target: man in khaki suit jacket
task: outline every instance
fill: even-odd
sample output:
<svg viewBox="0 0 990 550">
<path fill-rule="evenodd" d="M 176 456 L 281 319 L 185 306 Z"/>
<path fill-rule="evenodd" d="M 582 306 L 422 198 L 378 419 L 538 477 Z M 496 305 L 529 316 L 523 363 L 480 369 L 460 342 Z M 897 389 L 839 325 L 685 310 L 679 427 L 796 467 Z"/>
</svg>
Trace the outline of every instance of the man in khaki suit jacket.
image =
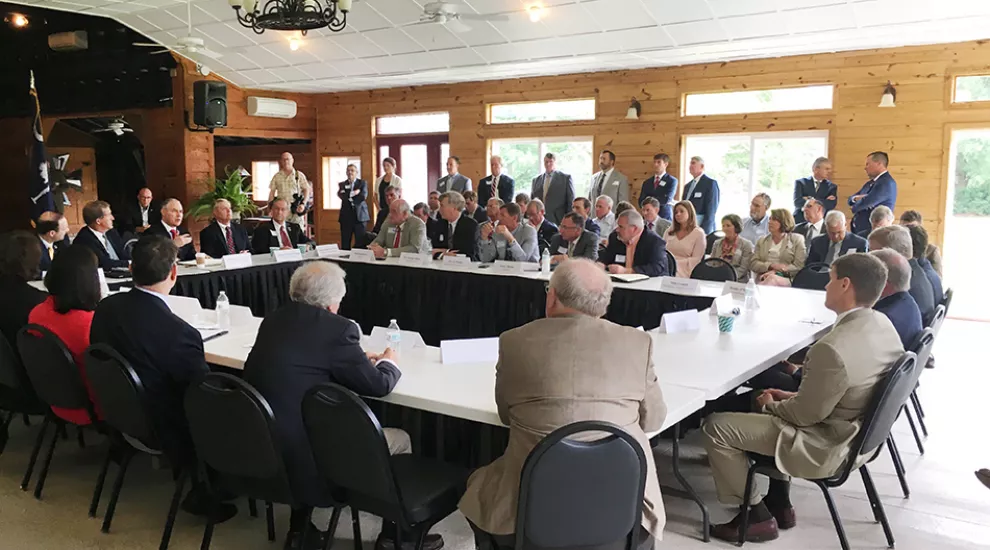
<svg viewBox="0 0 990 550">
<path fill-rule="evenodd" d="M 590 260 L 571 259 L 561 263 L 551 278 L 546 305 L 546 317 L 502 334 L 496 374 L 495 398 L 501 421 L 510 427 L 509 443 L 504 455 L 472 474 L 459 507 L 474 528 L 478 549 L 492 548 L 494 544 L 512 546 L 521 471 L 528 455 L 541 439 L 557 428 L 579 421 L 596 420 L 615 423 L 635 437 L 643 447 L 648 461 L 640 548 L 649 547 L 662 536 L 665 515 L 651 450 L 646 433 L 660 431 L 666 415 L 666 408 L 652 363 L 652 340 L 645 332 L 599 319 L 605 314 L 610 299 L 612 287 L 609 277 Z"/>
<path fill-rule="evenodd" d="M 809 349 L 799 391 L 766 390 L 757 397 L 758 413 L 721 413 L 710 416 L 702 429 L 719 499 L 725 505 L 742 506 L 749 464 L 748 452 L 774 457 L 777 469 L 784 475 L 770 480 L 769 491 L 764 499 L 757 488 L 752 493 L 751 523 L 746 538 L 749 542 L 777 539 L 778 528 L 788 529 L 796 525 L 795 515 L 789 499 L 789 476 L 811 479 L 826 478 L 836 473 L 847 459 L 851 444 L 858 432 L 877 383 L 904 351 L 896 331 L 885 315 L 871 309 L 886 284 L 887 268 L 876 258 L 861 252 L 838 258 L 831 266 L 830 281 L 826 288 L 825 305 L 838 315 L 832 330 Z M 740 527 L 738 514 L 730 523 L 712 527 L 712 536 L 736 542 Z"/>
<path fill-rule="evenodd" d="M 426 224 L 416 216 L 412 216 L 409 205 L 404 199 L 397 199 L 390 204 L 388 217 L 377 237 L 368 247 L 378 258 L 391 257 L 399 257 L 404 252 L 418 253 L 422 251 L 428 253 L 430 246 L 427 241 Z M 398 233 L 398 246 L 396 246 L 396 237 Z"/>
</svg>

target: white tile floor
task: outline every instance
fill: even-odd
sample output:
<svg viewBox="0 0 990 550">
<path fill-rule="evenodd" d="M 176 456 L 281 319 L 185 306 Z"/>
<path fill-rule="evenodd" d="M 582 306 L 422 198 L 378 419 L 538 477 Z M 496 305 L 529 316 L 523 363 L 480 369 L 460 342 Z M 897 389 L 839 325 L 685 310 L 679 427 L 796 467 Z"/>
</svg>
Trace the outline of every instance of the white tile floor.
<svg viewBox="0 0 990 550">
<path fill-rule="evenodd" d="M 990 324 L 948 320 L 936 344 L 937 368 L 924 373 L 921 392 L 930 434 L 923 457 L 918 454 L 906 422 L 900 421 L 894 431 L 907 467 L 912 497 L 904 500 L 886 452 L 871 466 L 900 550 L 990 548 L 990 492 L 975 479 L 973 470 L 990 466 L 990 442 L 986 429 L 990 375 L 982 350 L 982 341 L 990 337 Z M 135 462 L 125 486 L 110 535 L 99 533 L 100 519 L 89 519 L 86 512 L 102 456 L 101 446 L 92 444 L 82 451 L 72 442 L 59 448 L 41 503 L 18 488 L 38 423 L 28 430 L 19 421 L 14 424 L 8 449 L 0 458 L 0 549 L 156 549 L 171 490 L 167 472 L 151 470 L 147 461 Z M 811 550 L 839 548 L 825 503 L 815 486 L 798 482 L 791 495 L 798 512 L 798 528 L 783 533 L 779 541 L 746 547 Z M 835 494 L 853 549 L 885 549 L 886 545 L 881 527 L 873 523 L 870 508 L 858 476 Z M 700 541 L 700 513 L 692 502 L 666 495 L 667 531 L 661 547 L 678 549 L 727 548 L 732 545 L 715 541 L 707 546 Z M 242 503 L 240 516 L 217 528 L 212 548 L 241 550 L 282 548 L 266 542 L 264 520 L 249 518 Z M 727 521 L 730 512 L 715 504 L 713 484 L 695 432 L 685 440 L 683 470 L 711 507 L 714 522 Z M 439 525 L 449 549 L 466 550 L 474 548 L 469 529 L 462 516 L 455 514 Z M 198 548 L 203 524 L 180 512 L 172 544 L 175 549 Z M 352 548 L 349 516 L 345 512 L 338 534 L 338 549 Z M 657 457 L 662 484 L 675 484 L 662 448 Z M 362 539 L 372 542 L 378 530 L 377 520 L 369 517 L 362 521 Z M 287 524 L 287 510 L 279 507 L 278 530 L 280 537 Z"/>
</svg>

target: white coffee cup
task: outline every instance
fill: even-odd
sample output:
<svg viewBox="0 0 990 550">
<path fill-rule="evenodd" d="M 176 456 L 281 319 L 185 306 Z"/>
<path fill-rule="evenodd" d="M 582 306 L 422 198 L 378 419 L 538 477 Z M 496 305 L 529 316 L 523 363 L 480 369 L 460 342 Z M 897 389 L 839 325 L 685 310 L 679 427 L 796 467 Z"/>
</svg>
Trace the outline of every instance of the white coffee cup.
<svg viewBox="0 0 990 550">
<path fill-rule="evenodd" d="M 201 266 L 205 265 L 207 257 L 208 256 L 204 253 L 197 253 L 195 256 L 195 260 L 197 265 Z"/>
</svg>

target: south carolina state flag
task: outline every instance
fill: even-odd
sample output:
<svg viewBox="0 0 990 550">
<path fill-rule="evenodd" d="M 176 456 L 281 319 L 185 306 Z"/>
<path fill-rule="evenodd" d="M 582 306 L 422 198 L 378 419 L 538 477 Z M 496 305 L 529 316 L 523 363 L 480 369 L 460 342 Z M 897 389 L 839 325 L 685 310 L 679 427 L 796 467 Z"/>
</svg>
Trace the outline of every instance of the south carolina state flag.
<svg viewBox="0 0 990 550">
<path fill-rule="evenodd" d="M 30 77 L 30 94 L 35 104 L 36 110 L 34 121 L 32 125 L 32 144 L 29 159 L 30 166 L 29 173 L 29 191 L 31 219 L 35 220 L 44 212 L 54 210 L 54 201 L 50 183 L 48 160 L 45 147 L 41 117 L 40 104 L 35 86 L 33 70 Z"/>
</svg>

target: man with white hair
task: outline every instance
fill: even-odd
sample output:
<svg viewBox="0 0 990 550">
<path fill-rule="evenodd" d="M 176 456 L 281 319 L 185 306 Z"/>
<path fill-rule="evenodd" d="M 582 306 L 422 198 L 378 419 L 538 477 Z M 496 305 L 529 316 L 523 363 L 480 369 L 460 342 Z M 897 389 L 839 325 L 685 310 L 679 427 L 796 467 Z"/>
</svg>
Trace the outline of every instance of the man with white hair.
<svg viewBox="0 0 990 550">
<path fill-rule="evenodd" d="M 294 206 L 288 216 L 289 221 L 305 229 L 307 221 L 306 216 L 307 209 L 311 206 L 313 187 L 302 172 L 294 168 L 294 156 L 286 150 L 280 157 L 279 163 L 280 171 L 273 176 L 269 184 L 270 190 L 268 200 L 269 206 L 273 205 L 276 198 L 286 199 L 286 204 Z"/>
<path fill-rule="evenodd" d="M 913 257 L 913 244 L 909 230 L 905 226 L 893 225 L 877 229 L 870 234 L 869 239 L 870 250 L 877 250 L 887 248 L 892 249 L 906 258 L 911 268 L 911 282 L 909 292 L 917 304 L 922 314 L 923 323 L 930 321 L 934 313 L 936 303 L 933 288 L 922 267 Z"/>
<path fill-rule="evenodd" d="M 834 260 L 849 253 L 865 252 L 869 249 L 866 239 L 846 230 L 846 217 L 841 211 L 833 210 L 825 216 L 825 226 L 826 234 L 813 239 L 808 249 L 806 264 L 819 263 L 832 264 Z"/>
<path fill-rule="evenodd" d="M 907 259 L 891 249 L 880 249 L 870 253 L 883 262 L 887 268 L 887 280 L 879 299 L 873 308 L 887 316 L 897 332 L 905 349 L 913 345 L 919 333 L 923 330 L 922 319 L 919 307 L 909 292 L 911 281 L 911 269 Z"/>
<path fill-rule="evenodd" d="M 213 215 L 214 219 L 200 234 L 200 245 L 201 251 L 213 258 L 220 258 L 225 255 L 241 253 L 250 253 L 250 243 L 247 231 L 241 225 L 232 223 L 232 211 L 230 203 L 227 199 L 217 199 L 214 203 Z"/>
<path fill-rule="evenodd" d="M 608 195 L 601 195 L 595 200 L 594 211 L 594 219 L 601 229 L 600 236 L 601 240 L 600 245 L 606 246 L 610 235 L 615 230 L 616 224 L 615 214 L 613 212 L 614 201 Z"/>
<path fill-rule="evenodd" d="M 894 222 L 894 216 L 892 211 L 886 205 L 879 205 L 870 214 L 869 219 L 871 228 L 857 233 L 866 239 L 873 230 L 892 225 Z"/>
<path fill-rule="evenodd" d="M 418 217 L 412 215 L 409 205 L 404 199 L 397 199 L 389 205 L 389 213 L 387 219 L 377 237 L 368 247 L 374 254 L 376 258 L 399 257 L 404 252 L 417 253 L 428 249 L 426 224 Z"/>
<path fill-rule="evenodd" d="M 495 399 L 501 421 L 509 427 L 509 444 L 504 455 L 472 473 L 459 506 L 475 532 L 476 549 L 513 548 L 519 482 L 523 465 L 532 448 L 551 431 L 574 422 L 594 420 L 616 423 L 640 443 L 647 458 L 647 475 L 640 532 L 634 548 L 649 549 L 662 535 L 665 517 L 655 466 L 646 434 L 660 429 L 667 411 L 652 363 L 652 341 L 644 332 L 603 320 L 613 288 L 608 276 L 587 259 L 571 259 L 560 264 L 550 279 L 546 301 L 546 317 L 501 334 L 496 372 Z"/>
<path fill-rule="evenodd" d="M 698 227 L 702 228 L 707 235 L 715 232 L 715 217 L 720 201 L 720 190 L 717 181 L 705 175 L 705 164 L 703 158 L 699 156 L 695 156 L 690 159 L 689 172 L 693 178 L 684 184 L 684 191 L 682 195 L 682 200 L 691 201 L 695 209 Z"/>
<path fill-rule="evenodd" d="M 768 214 L 771 203 L 771 198 L 767 193 L 761 192 L 754 196 L 751 201 L 750 210 L 750 216 L 743 219 L 743 229 L 740 236 L 754 244 L 762 237 L 769 233 L 769 218 Z"/>
<path fill-rule="evenodd" d="M 618 216 L 616 229 L 609 238 L 608 244 L 599 257 L 600 264 L 611 274 L 630 274 L 637 273 L 653 277 L 668 275 L 668 263 L 665 240 L 653 232 L 644 230 L 644 221 L 641 215 L 634 210 L 626 210 Z"/>
<path fill-rule="evenodd" d="M 194 246 L 188 229 L 182 226 L 184 211 L 180 200 L 171 198 L 163 202 L 160 210 L 161 216 L 161 221 L 145 230 L 142 236 L 157 235 L 171 239 L 178 249 L 178 261 L 184 261 L 195 260 L 196 250 Z"/>
<path fill-rule="evenodd" d="M 333 382 L 364 396 L 383 397 L 393 390 L 401 375 L 394 350 L 387 348 L 380 354 L 365 352 L 361 347 L 361 331 L 357 324 L 337 313 L 341 302 L 346 293 L 345 273 L 338 265 L 329 262 L 315 261 L 303 264 L 292 275 L 289 285 L 289 302 L 267 316 L 261 324 L 254 344 L 244 366 L 243 377 L 264 396 L 272 408 L 282 443 L 283 456 L 294 494 L 302 506 L 292 510 L 287 547 L 295 548 L 304 532 L 312 507 L 329 507 L 335 503 L 318 474 L 302 418 L 301 404 L 307 391 L 318 384 Z M 400 430 L 384 428 L 384 435 L 392 454 L 411 453 L 411 444 L 408 434 Z M 322 535 L 314 525 L 309 530 L 314 540 L 305 541 L 304 549 L 316 547 Z M 380 539 L 394 537 L 394 528 L 384 526 Z M 433 535 L 427 545 L 437 549 L 439 536 Z"/>
<path fill-rule="evenodd" d="M 483 204 L 487 205 L 491 198 L 500 198 L 505 205 L 513 201 L 513 197 L 515 186 L 513 178 L 503 172 L 503 159 L 497 155 L 493 155 L 490 161 L 491 175 L 484 178 L 479 181 L 478 190 L 478 205 Z"/>
</svg>

